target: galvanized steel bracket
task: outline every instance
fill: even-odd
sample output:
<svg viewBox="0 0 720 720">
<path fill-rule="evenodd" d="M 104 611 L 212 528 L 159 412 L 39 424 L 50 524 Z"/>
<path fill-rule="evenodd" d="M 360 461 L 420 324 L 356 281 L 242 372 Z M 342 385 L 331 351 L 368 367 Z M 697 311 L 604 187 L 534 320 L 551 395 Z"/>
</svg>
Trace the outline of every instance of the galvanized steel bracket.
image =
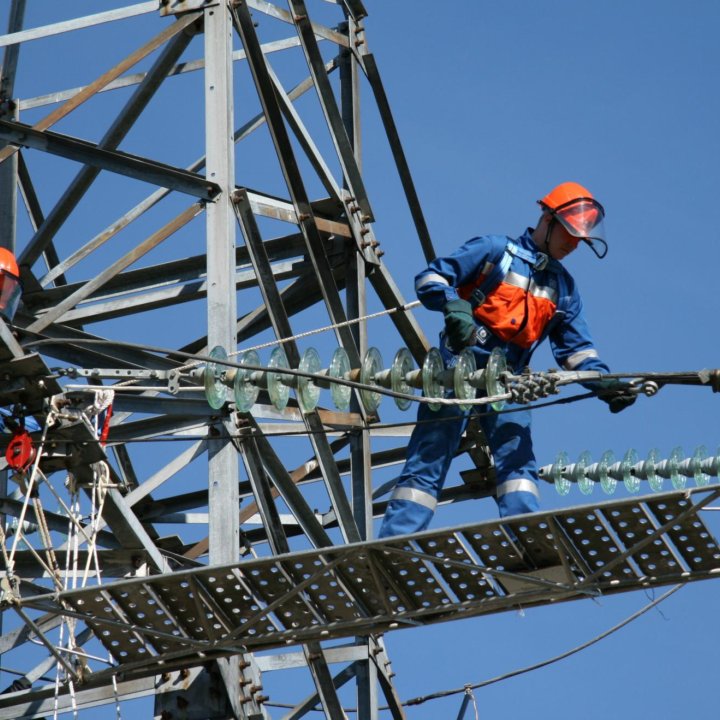
<svg viewBox="0 0 720 720">
<path fill-rule="evenodd" d="M 181 14 L 193 11 L 202 10 L 208 7 L 220 5 L 219 0 L 159 0 L 159 7 L 160 15 L 164 16 Z"/>
</svg>

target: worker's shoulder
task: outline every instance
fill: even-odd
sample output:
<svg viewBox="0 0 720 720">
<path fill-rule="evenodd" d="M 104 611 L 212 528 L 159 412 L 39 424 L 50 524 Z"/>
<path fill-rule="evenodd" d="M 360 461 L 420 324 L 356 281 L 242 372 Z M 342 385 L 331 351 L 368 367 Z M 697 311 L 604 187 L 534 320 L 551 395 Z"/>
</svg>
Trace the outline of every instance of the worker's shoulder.
<svg viewBox="0 0 720 720">
<path fill-rule="evenodd" d="M 518 241 L 507 235 L 487 234 L 472 237 L 464 243 L 459 250 L 468 250 L 481 251 L 487 254 L 502 254 L 509 245 Z"/>
<path fill-rule="evenodd" d="M 563 295 L 579 297 L 579 292 L 576 280 L 570 271 L 563 264 L 558 261 L 551 259 L 546 269 L 557 276 L 560 284 L 559 290 Z"/>
</svg>

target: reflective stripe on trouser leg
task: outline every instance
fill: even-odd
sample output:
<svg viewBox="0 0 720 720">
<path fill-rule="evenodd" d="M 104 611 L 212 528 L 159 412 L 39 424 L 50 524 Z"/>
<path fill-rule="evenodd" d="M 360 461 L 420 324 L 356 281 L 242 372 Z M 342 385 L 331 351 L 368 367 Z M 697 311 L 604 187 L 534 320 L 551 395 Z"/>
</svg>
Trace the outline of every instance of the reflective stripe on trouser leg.
<svg viewBox="0 0 720 720">
<path fill-rule="evenodd" d="M 536 481 L 526 478 L 514 478 L 497 485 L 496 492 L 496 499 L 501 517 L 518 514 L 533 512 L 539 510 L 539 488 Z"/>
<path fill-rule="evenodd" d="M 530 410 L 512 413 L 480 415 L 480 421 L 487 438 L 495 462 L 497 491 L 496 500 L 501 518 L 510 515 L 538 511 L 539 505 L 538 477 L 536 462 L 532 447 Z M 515 489 L 511 489 L 510 481 L 529 483 L 532 485 L 517 485 Z M 501 488 L 507 485 L 506 489 L 501 492 Z"/>
<path fill-rule="evenodd" d="M 383 537 L 416 532 L 426 529 L 433 516 L 437 498 L 442 488 L 452 459 L 458 447 L 468 416 L 456 406 L 443 406 L 436 412 L 429 409 L 426 404 L 420 404 L 418 411 L 418 422 L 413 431 L 408 445 L 406 461 L 387 509 L 377 537 Z"/>
<path fill-rule="evenodd" d="M 437 497 L 422 490 L 408 487 L 396 487 L 391 497 L 392 500 L 405 500 L 419 504 L 424 506 L 433 512 L 435 511 L 437 504 Z"/>
</svg>

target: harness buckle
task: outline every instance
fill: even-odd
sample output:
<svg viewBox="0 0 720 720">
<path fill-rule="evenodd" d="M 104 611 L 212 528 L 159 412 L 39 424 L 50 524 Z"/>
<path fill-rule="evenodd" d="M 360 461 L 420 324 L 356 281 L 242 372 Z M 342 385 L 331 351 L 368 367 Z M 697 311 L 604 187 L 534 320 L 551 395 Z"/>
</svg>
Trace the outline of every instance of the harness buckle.
<svg viewBox="0 0 720 720">
<path fill-rule="evenodd" d="M 544 270 L 547 265 L 549 261 L 548 255 L 544 253 L 539 252 L 536 254 L 536 258 L 533 267 L 535 270 L 540 271 Z"/>
<path fill-rule="evenodd" d="M 479 288 L 475 288 L 471 294 L 469 299 L 474 309 L 481 306 L 485 301 L 487 296 Z"/>
</svg>

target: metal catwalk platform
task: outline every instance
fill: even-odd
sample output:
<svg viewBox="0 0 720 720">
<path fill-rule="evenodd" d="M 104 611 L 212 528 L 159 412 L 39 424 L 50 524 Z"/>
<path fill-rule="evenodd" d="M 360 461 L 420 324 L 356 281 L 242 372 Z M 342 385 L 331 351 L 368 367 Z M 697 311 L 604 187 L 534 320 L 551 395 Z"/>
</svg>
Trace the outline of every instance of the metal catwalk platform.
<svg viewBox="0 0 720 720">
<path fill-rule="evenodd" d="M 21 599 L 21 607 L 83 620 L 120 665 L 111 671 L 127 680 L 241 651 L 255 651 L 441 622 L 559 602 L 720 576 L 720 548 L 698 513 L 720 495 L 720 488 L 714 486 L 700 490 L 675 492 L 533 514 L 505 522 L 493 521 L 384 540 L 347 545 L 111 583 L 104 586 Z"/>
<path fill-rule="evenodd" d="M 0 655 L 11 685 L 0 688 L 0 720 L 41 717 L 154 694 L 156 717 L 200 697 L 202 720 L 269 720 L 274 671 L 302 668 L 314 696 L 298 699 L 288 718 L 300 718 L 319 704 L 330 719 L 345 717 L 339 686 L 352 679 L 359 720 L 376 720 L 382 702 L 396 720 L 405 716 L 378 632 L 713 576 L 720 565 L 716 542 L 697 514 L 720 490 L 668 494 L 368 543 L 392 485 L 382 473 L 405 458 L 409 429 L 392 413 L 409 407 L 400 393 L 379 412 L 371 386 L 335 398 L 326 378 L 393 379 L 369 351 L 406 349 L 409 364 L 424 364 L 431 344 L 390 270 L 395 264 L 406 281 L 436 254 L 371 42 L 371 24 L 362 0 L 137 0 L 104 2 L 83 18 L 76 3 L 2 2 L 0 45 L 0 247 L 14 249 L 23 283 L 22 303 L 13 318 L 0 318 L 0 410 L 7 433 L 0 437 Z M 493 494 L 492 462 L 481 432 L 471 425 L 460 451 L 473 465 L 440 499 L 455 502 Z M 336 407 L 318 401 L 294 373 L 307 357 L 341 357 L 315 378 Z M 290 370 L 252 377 L 216 363 L 220 354 L 267 372 L 281 346 Z M 387 238 L 377 220 L 406 218 Z M 408 378 L 405 360 L 396 353 L 396 377 Z M 268 557 L 239 562 L 255 546 Z M 701 380 L 716 389 L 716 374 Z"/>
</svg>

